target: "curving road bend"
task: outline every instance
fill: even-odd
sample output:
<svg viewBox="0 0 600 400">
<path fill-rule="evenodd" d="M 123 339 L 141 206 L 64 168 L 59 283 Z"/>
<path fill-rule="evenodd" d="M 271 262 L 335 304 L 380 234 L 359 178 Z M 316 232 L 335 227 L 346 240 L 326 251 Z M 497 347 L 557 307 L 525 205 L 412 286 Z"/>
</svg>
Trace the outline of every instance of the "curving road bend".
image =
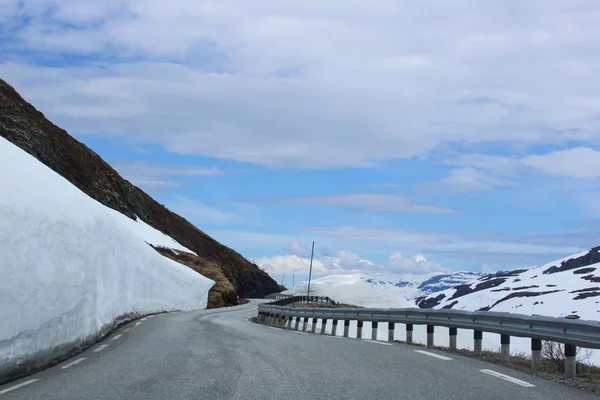
<svg viewBox="0 0 600 400">
<path fill-rule="evenodd" d="M 127 324 L 105 340 L 73 358 L 51 368 L 0 387 L 0 399 L 28 399 L 60 400 L 67 399 L 106 400 L 137 399 L 141 400 L 182 399 L 389 399 L 522 399 L 598 399 L 594 395 L 512 370 L 473 359 L 399 344 L 391 345 L 356 339 L 335 338 L 271 328 L 250 322 L 247 317 L 256 315 L 256 306 L 263 300 L 254 300 L 248 304 L 231 308 L 159 315 Z"/>
</svg>

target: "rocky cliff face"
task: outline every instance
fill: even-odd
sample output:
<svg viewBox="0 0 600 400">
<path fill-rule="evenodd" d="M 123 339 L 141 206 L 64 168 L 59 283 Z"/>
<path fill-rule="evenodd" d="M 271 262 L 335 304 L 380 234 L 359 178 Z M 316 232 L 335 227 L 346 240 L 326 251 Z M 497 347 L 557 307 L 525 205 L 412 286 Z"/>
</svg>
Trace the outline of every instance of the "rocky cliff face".
<svg viewBox="0 0 600 400">
<path fill-rule="evenodd" d="M 195 269 L 193 265 L 211 265 L 219 269 L 215 273 L 226 278 L 232 289 L 227 289 L 228 284 L 220 285 L 226 289 L 217 293 L 213 293 L 209 307 L 237 304 L 237 298 L 256 297 L 279 291 L 279 286 L 270 276 L 236 252 L 213 239 L 180 216 L 165 208 L 140 189 L 121 177 L 114 169 L 89 148 L 72 137 L 64 130 L 56 126 L 17 93 L 10 85 L 0 79 L 0 135 L 29 153 L 72 183 L 95 200 L 134 219 L 136 215 L 146 223 L 168 235 L 198 254 L 198 258 L 190 254 L 186 264 Z"/>
</svg>

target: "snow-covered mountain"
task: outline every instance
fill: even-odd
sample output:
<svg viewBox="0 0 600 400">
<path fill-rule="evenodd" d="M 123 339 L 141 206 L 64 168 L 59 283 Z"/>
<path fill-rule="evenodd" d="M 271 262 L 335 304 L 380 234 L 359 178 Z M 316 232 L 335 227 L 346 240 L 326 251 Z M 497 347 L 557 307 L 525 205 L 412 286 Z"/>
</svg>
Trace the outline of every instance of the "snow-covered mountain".
<svg viewBox="0 0 600 400">
<path fill-rule="evenodd" d="M 119 322 L 134 316 L 167 311 L 201 309 L 206 308 L 208 293 L 214 282 L 185 266 L 160 255 L 148 243 L 191 252 L 176 241 L 139 220 L 135 221 L 91 198 L 62 177 L 19 148 L 4 139 L 0 138 L 0 286 L 0 381 L 43 367 L 55 359 L 64 357 L 100 338 Z"/>
<path fill-rule="evenodd" d="M 416 304 L 422 308 L 449 308 L 463 310 L 488 310 L 532 315 L 533 314 L 560 317 L 572 315 L 583 319 L 596 320 L 600 317 L 600 246 L 535 268 L 515 270 L 484 275 L 475 280 L 438 293 L 435 293 L 416 299 Z"/>
<path fill-rule="evenodd" d="M 399 308 L 414 305 L 410 300 L 447 289 L 474 280 L 483 274 L 473 272 L 455 272 L 451 273 L 405 274 L 371 274 L 331 275 L 311 281 L 311 295 L 329 296 L 337 301 L 367 307 Z M 309 283 L 304 282 L 282 292 L 286 294 L 306 295 Z"/>
</svg>

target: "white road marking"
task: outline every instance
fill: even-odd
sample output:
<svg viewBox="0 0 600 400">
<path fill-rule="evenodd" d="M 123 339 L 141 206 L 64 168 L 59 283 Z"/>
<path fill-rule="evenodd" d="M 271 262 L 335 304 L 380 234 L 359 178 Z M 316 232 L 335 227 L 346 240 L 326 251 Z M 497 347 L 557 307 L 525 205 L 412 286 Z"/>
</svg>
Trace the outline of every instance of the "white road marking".
<svg viewBox="0 0 600 400">
<path fill-rule="evenodd" d="M 143 321 L 147 320 L 147 317 L 145 317 L 140 320 Z"/>
<path fill-rule="evenodd" d="M 528 387 L 534 387 L 536 386 L 528 382 L 517 379 L 507 375 L 505 375 L 495 371 L 487 369 L 482 369 L 484 370 L 479 370 L 484 373 L 516 384 L 521 386 Z"/>
<path fill-rule="evenodd" d="M 117 340 L 123 336 L 120 334 L 119 334 L 115 336 L 110 340 Z"/>
<path fill-rule="evenodd" d="M 295 331 L 291 331 L 291 332 L 299 334 L 309 335 L 311 333 L 305 332 Z"/>
<path fill-rule="evenodd" d="M 136 322 L 135 326 L 139 326 L 141 323 L 141 321 L 137 321 L 139 322 Z"/>
<path fill-rule="evenodd" d="M 70 368 L 70 367 L 78 364 L 82 362 L 88 358 L 82 357 L 84 358 L 80 358 L 68 364 L 61 367 L 61 369 L 65 369 Z"/>
<path fill-rule="evenodd" d="M 372 343 L 378 344 L 382 345 L 391 346 L 392 344 L 384 342 L 371 340 L 364 339 L 361 341 Z"/>
<path fill-rule="evenodd" d="M 104 345 L 101 345 L 92 351 L 94 352 L 98 352 L 103 350 L 110 345 L 107 344 L 102 344 Z"/>
<path fill-rule="evenodd" d="M 339 336 L 324 335 L 324 337 L 330 338 L 343 339 L 343 337 Z"/>
<path fill-rule="evenodd" d="M 148 316 L 148 318 L 152 318 L 156 316 L 155 315 L 152 315 Z"/>
<path fill-rule="evenodd" d="M 273 327 L 269 327 L 271 329 L 280 331 L 279 330 L 281 329 Z"/>
<path fill-rule="evenodd" d="M 126 332 L 127 332 L 131 329 L 129 328 L 127 328 L 123 331 Z"/>
<path fill-rule="evenodd" d="M 0 390 L 0 394 L 4 394 L 14 390 L 28 385 L 37 381 L 39 381 L 39 379 L 33 379 L 21 383 L 17 385 L 10 387 L 6 389 Z"/>
<path fill-rule="evenodd" d="M 414 351 L 425 355 L 426 355 L 443 360 L 452 360 L 452 358 L 448 357 L 447 357 L 433 353 L 421 350 L 416 350 Z"/>
</svg>

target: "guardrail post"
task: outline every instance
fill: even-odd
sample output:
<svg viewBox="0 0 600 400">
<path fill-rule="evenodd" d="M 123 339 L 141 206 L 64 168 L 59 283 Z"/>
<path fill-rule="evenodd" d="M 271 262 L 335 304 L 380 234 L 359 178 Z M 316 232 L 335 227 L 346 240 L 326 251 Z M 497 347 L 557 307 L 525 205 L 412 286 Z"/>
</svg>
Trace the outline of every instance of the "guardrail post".
<svg viewBox="0 0 600 400">
<path fill-rule="evenodd" d="M 285 329 L 291 330 L 292 327 L 293 317 L 289 316 L 286 316 L 286 324 Z"/>
<path fill-rule="evenodd" d="M 306 332 L 308 326 L 308 322 L 309 318 L 308 317 L 304 317 L 304 322 L 302 331 L 305 332 Z"/>
<path fill-rule="evenodd" d="M 371 340 L 377 340 L 378 336 L 378 322 L 375 321 L 371 323 L 372 325 L 372 331 Z"/>
<path fill-rule="evenodd" d="M 393 342 L 394 340 L 394 335 L 395 323 L 391 322 L 389 322 L 388 325 L 388 342 Z"/>
<path fill-rule="evenodd" d="M 313 317 L 312 319 L 312 323 L 311 332 L 312 333 L 314 334 L 316 331 L 317 322 L 317 318 Z"/>
<path fill-rule="evenodd" d="M 434 345 L 434 325 L 427 325 L 427 347 L 433 347 Z"/>
<path fill-rule="evenodd" d="M 357 323 L 357 338 L 361 339 L 362 337 L 363 322 L 362 320 L 358 320 Z"/>
<path fill-rule="evenodd" d="M 337 334 L 337 327 L 338 321 L 337 319 L 333 319 L 332 324 L 332 336 L 336 336 Z"/>
<path fill-rule="evenodd" d="M 449 330 L 449 346 L 450 350 L 456 350 L 457 348 L 457 328 L 450 327 Z"/>
<path fill-rule="evenodd" d="M 284 320 L 285 316 L 281 314 L 279 314 L 277 320 L 277 327 L 279 328 L 283 328 L 284 324 Z"/>
<path fill-rule="evenodd" d="M 264 324 L 269 325 L 271 324 L 271 313 L 267 313 L 266 318 L 266 323 Z"/>
<path fill-rule="evenodd" d="M 299 329 L 300 317 L 295 317 L 295 326 L 294 330 L 298 331 Z"/>
<path fill-rule="evenodd" d="M 534 371 L 538 370 L 541 366 L 541 362 L 542 358 L 541 357 L 542 343 L 541 339 L 537 339 L 533 338 L 531 340 L 531 348 L 532 352 L 531 361 L 531 369 Z"/>
<path fill-rule="evenodd" d="M 576 346 L 574 345 L 565 344 L 564 352 L 565 354 L 565 374 L 566 378 L 570 379 L 574 379 L 576 375 Z"/>
<path fill-rule="evenodd" d="M 320 333 L 321 335 L 325 334 L 326 327 L 327 321 L 327 319 L 322 319 L 321 324 L 321 329 Z"/>
<path fill-rule="evenodd" d="M 349 337 L 349 330 L 350 320 L 344 320 L 344 337 Z"/>
<path fill-rule="evenodd" d="M 413 324 L 406 324 L 406 343 L 411 344 L 413 343 Z"/>
<path fill-rule="evenodd" d="M 258 313 L 258 317 L 257 319 L 258 323 L 261 323 L 261 325 L 264 321 L 264 313 L 259 311 Z"/>
<path fill-rule="evenodd" d="M 510 335 L 501 334 L 501 361 L 507 363 L 511 362 L 510 361 Z"/>
<path fill-rule="evenodd" d="M 482 346 L 483 332 L 478 330 L 474 330 L 474 353 L 477 357 L 482 355 Z"/>
</svg>

